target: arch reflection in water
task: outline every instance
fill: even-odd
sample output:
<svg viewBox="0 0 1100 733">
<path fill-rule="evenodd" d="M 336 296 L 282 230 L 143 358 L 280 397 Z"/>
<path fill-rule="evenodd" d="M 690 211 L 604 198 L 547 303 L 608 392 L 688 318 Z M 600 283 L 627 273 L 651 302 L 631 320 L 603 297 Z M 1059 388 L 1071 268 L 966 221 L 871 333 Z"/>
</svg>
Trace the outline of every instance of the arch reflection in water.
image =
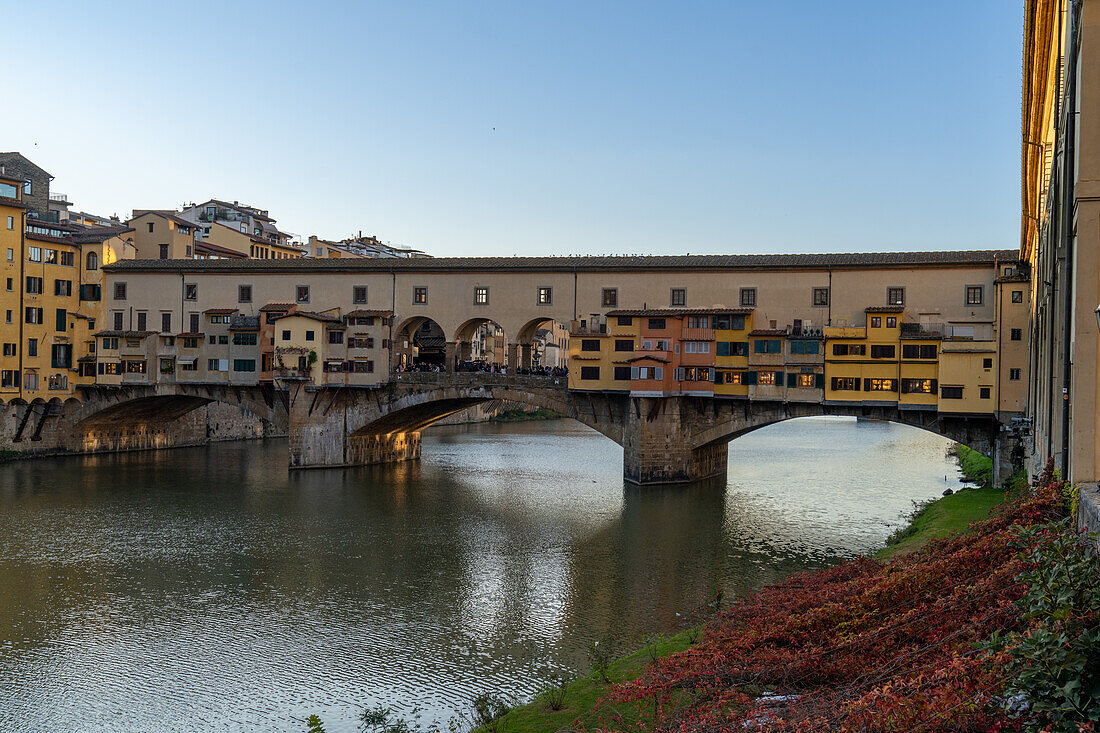
<svg viewBox="0 0 1100 733">
<path fill-rule="evenodd" d="M 611 636 L 623 648 L 636 646 L 645 632 L 673 629 L 680 614 L 711 600 L 718 586 L 729 598 L 795 571 L 865 551 L 880 543 L 912 500 L 938 495 L 952 466 L 944 457 L 945 440 L 901 426 L 804 419 L 765 429 L 732 443 L 729 485 L 656 488 L 623 487 L 620 447 L 572 421 L 429 430 L 421 462 L 352 470 L 286 471 L 283 442 L 224 444 L 198 449 L 26 462 L 0 467 L 0 674 L 0 709 L 29 730 L 207 730 L 213 727 L 298 731 L 306 714 L 319 713 L 330 731 L 353 731 L 360 709 L 380 701 L 406 710 L 416 703 L 443 720 L 479 690 L 533 693 L 539 668 L 584 669 L 587 641 Z"/>
</svg>

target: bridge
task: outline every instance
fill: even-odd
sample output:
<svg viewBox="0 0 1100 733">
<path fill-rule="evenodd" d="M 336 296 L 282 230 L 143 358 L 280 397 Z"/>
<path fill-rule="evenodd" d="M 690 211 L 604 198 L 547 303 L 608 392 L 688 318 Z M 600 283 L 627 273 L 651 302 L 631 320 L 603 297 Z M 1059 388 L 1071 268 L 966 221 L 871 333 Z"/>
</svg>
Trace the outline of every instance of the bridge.
<svg viewBox="0 0 1100 733">
<path fill-rule="evenodd" d="M 640 484 L 691 482 L 726 473 L 728 441 L 760 428 L 798 417 L 834 415 L 870 418 L 914 426 L 962 443 L 993 457 L 997 480 L 1011 472 L 1013 440 L 993 416 L 955 416 L 883 406 L 840 405 L 811 402 L 724 399 L 684 396 L 644 397 L 621 393 L 569 391 L 564 377 L 430 372 L 393 375 L 390 384 L 374 388 L 315 386 L 302 382 L 278 391 L 269 385 L 245 386 L 174 384 L 86 389 L 83 401 L 8 406 L 2 422 L 4 442 L 21 451 L 86 453 L 196 445 L 221 437 L 289 436 L 288 460 L 290 468 L 318 468 L 388 463 L 420 458 L 420 432 L 436 421 L 476 404 L 498 400 L 547 408 L 590 427 L 624 448 L 623 471 L 625 480 Z M 216 406 L 248 416 L 253 422 L 248 436 L 218 434 Z"/>
</svg>

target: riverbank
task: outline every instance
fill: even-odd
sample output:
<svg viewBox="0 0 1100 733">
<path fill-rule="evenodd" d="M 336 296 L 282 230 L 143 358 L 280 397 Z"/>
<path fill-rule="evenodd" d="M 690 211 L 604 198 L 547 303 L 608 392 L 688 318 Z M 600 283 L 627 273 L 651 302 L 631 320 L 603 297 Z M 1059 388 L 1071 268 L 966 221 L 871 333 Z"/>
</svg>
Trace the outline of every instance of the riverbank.
<svg viewBox="0 0 1100 733">
<path fill-rule="evenodd" d="M 560 419 L 562 416 L 555 411 L 542 407 L 532 410 L 528 410 L 521 408 L 510 408 L 499 413 L 490 418 L 488 422 L 499 423 L 505 423 L 537 421 Z"/>
<path fill-rule="evenodd" d="M 1089 594 L 1096 594 L 1095 564 L 1065 523 L 1064 486 L 1047 474 L 1039 489 L 1012 493 L 1000 509 L 953 537 L 933 539 L 922 549 L 881 562 L 864 558 L 823 570 L 800 573 L 755 593 L 704 624 L 702 631 L 690 630 L 668 638 L 668 655 L 658 656 L 644 649 L 612 665 L 611 685 L 591 673 L 564 687 L 560 710 L 552 710 L 556 695 L 547 692 L 479 730 L 501 731 L 677 729 L 683 731 L 736 730 L 847 730 L 984 729 L 1014 730 L 1047 722 L 1054 703 L 1074 721 L 1093 714 L 1100 700 L 1081 698 L 1078 709 L 1064 707 L 1075 692 L 1059 686 L 1033 687 L 1032 660 L 1064 646 L 1089 658 L 1094 613 Z M 1079 587 L 1083 601 L 1069 613 L 1074 623 L 1061 623 L 1062 611 L 1026 616 L 1020 610 L 1047 597 L 1042 586 L 1019 581 L 1028 567 L 1015 542 L 1022 528 L 1035 527 L 1027 543 L 1060 582 Z M 1088 675 L 1070 655 L 1050 674 Z M 1040 703 L 1031 708 L 1003 709 L 998 702 L 1015 696 Z M 1039 649 L 1051 623 L 1059 629 L 1051 650 Z M 940 507 L 982 506 L 972 496 Z M 985 500 L 993 497 L 973 488 L 968 492 Z"/>
<path fill-rule="evenodd" d="M 712 636 L 724 621 L 719 615 L 702 625 L 654 640 L 644 648 L 614 661 L 608 667 L 607 682 L 594 670 L 554 690 L 547 691 L 477 730 L 522 733 L 570 728 L 595 729 L 607 727 L 608 721 L 599 702 L 617 690 L 630 689 L 645 675 L 665 660 L 688 650 L 705 634 Z M 982 477 L 991 477 L 991 460 L 976 452 L 959 445 L 962 450 L 953 452 L 966 479 L 980 485 L 965 488 L 918 506 L 906 525 L 889 538 L 886 546 L 874 555 L 882 572 L 907 562 L 906 557 L 938 541 L 932 556 L 939 559 L 943 550 L 935 551 L 954 534 L 956 542 L 988 525 L 995 509 L 1008 498 L 1019 500 L 1027 486 L 1026 475 L 1021 471 L 1013 475 L 1008 486 L 999 488 L 981 486 Z M 763 595 L 783 593 L 789 603 L 795 603 L 801 587 L 820 583 L 834 573 L 834 568 L 802 574 L 751 596 L 746 604 Z M 612 708 L 620 713 L 630 711 L 611 728 L 646 718 L 653 703 L 660 709 L 659 694 L 652 702 L 628 695 Z M 747 706 L 750 699 L 769 699 L 775 686 L 746 685 L 741 692 L 749 696 L 739 701 Z M 671 694 L 666 702 L 672 702 L 677 695 Z M 555 710 L 553 704 L 560 699 L 560 707 Z M 736 617 L 737 611 L 725 615 Z"/>
</svg>

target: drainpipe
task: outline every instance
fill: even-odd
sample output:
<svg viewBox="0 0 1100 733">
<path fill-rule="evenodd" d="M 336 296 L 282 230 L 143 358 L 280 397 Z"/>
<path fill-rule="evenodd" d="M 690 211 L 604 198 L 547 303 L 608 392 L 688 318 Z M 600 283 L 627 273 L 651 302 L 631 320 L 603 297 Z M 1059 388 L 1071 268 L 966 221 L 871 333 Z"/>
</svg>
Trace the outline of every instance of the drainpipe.
<svg viewBox="0 0 1100 733">
<path fill-rule="evenodd" d="M 1071 0 L 1067 26 L 1069 47 L 1067 57 L 1065 76 L 1066 92 L 1066 111 L 1065 150 L 1063 159 L 1064 175 L 1064 213 L 1063 233 L 1065 248 L 1065 284 L 1063 296 L 1064 337 L 1063 355 L 1062 456 L 1063 479 L 1070 480 L 1070 394 L 1072 378 L 1071 359 L 1071 328 L 1073 321 L 1073 266 L 1074 254 L 1073 211 L 1076 192 L 1074 162 L 1075 151 L 1077 91 L 1078 20 L 1079 0 Z"/>
</svg>

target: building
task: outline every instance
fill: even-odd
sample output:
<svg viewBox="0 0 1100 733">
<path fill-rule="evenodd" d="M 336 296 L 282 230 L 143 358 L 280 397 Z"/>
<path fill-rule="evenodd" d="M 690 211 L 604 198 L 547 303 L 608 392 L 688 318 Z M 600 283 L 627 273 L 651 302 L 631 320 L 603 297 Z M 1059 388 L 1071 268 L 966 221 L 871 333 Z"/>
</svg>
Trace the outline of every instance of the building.
<svg viewBox="0 0 1100 733">
<path fill-rule="evenodd" d="M 322 313 L 297 310 L 278 317 L 274 320 L 275 342 L 275 356 L 274 375 L 277 380 L 309 380 L 313 385 L 372 387 L 389 382 L 389 330 L 392 325 L 392 313 L 388 311 L 357 309 L 342 315 L 337 308 Z"/>
<path fill-rule="evenodd" d="M 47 221 L 58 221 L 58 209 L 51 210 L 50 186 L 53 176 L 18 152 L 0 152 L 0 175 L 21 181 L 22 191 L 22 202 L 26 207 L 28 218 L 35 218 Z"/>
<path fill-rule="evenodd" d="M 1023 266 L 1000 273 L 1002 278 L 1013 280 L 1008 292 L 1023 291 L 1030 318 L 1022 330 L 1030 353 L 1030 389 L 1025 397 L 1032 471 L 1038 472 L 1049 457 L 1073 483 L 1094 484 L 1100 477 L 1100 389 L 1096 377 L 1100 363 L 1100 336 L 1097 312 L 1100 300 L 1100 199 L 1094 190 L 1100 177 L 1100 138 L 1093 125 L 1100 93 L 1100 3 L 1096 0 L 1028 0 L 1024 4 L 1021 170 L 1022 208 L 1019 258 Z"/>
<path fill-rule="evenodd" d="M 208 246 L 199 248 L 210 256 L 217 257 L 267 259 L 296 259 L 304 256 L 303 251 L 286 240 L 262 237 L 242 232 L 238 229 L 220 222 L 215 222 L 204 228 L 205 234 L 202 244 Z"/>
<path fill-rule="evenodd" d="M 214 223 L 220 223 L 240 233 L 267 243 L 285 247 L 289 245 L 292 238 L 290 234 L 282 232 L 275 226 L 275 220 L 270 216 L 268 211 L 241 204 L 235 201 L 231 203 L 219 200 L 212 199 L 203 203 L 185 205 L 179 216 L 197 225 L 201 237 L 205 239 L 211 235 Z"/>
<path fill-rule="evenodd" d="M 137 259 L 189 259 L 196 256 L 195 245 L 198 238 L 198 228 L 194 223 L 178 216 L 175 212 L 163 210 L 136 210 L 127 224 L 133 231 L 131 238 Z"/>
</svg>

